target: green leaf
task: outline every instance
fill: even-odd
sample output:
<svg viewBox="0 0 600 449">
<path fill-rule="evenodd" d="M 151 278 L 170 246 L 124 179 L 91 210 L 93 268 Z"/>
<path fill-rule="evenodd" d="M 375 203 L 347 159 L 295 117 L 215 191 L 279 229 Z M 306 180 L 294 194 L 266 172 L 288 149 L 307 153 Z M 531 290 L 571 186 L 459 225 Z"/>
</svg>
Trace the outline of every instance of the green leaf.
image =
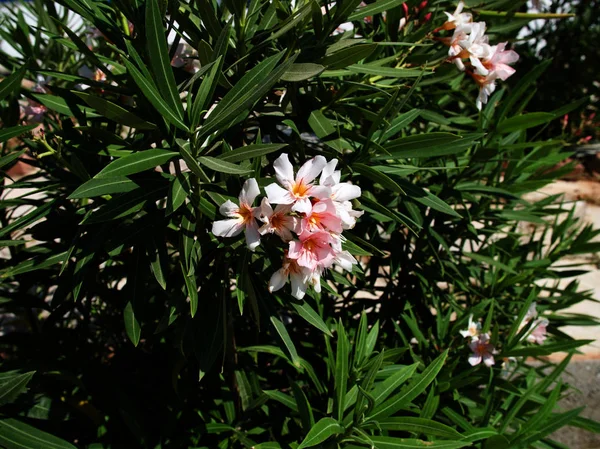
<svg viewBox="0 0 600 449">
<path fill-rule="evenodd" d="M 390 417 L 378 421 L 378 426 L 382 429 L 387 430 L 411 432 L 428 436 L 438 436 L 444 438 L 456 440 L 457 439 L 461 439 L 464 437 L 460 433 L 451 427 L 428 419 L 413 417 Z"/>
<path fill-rule="evenodd" d="M 541 424 L 536 428 L 536 432 L 520 441 L 519 442 L 521 447 L 529 447 L 534 442 L 540 440 L 550 434 L 564 426 L 569 424 L 573 419 L 577 418 L 580 413 L 585 409 L 585 406 L 559 414 L 555 414 L 549 418 L 542 424 Z"/>
<path fill-rule="evenodd" d="M 288 351 L 292 361 L 293 365 L 300 369 L 301 366 L 298 354 L 294 345 L 286 329 L 284 324 L 275 316 L 271 316 L 270 319 L 275 329 L 279 335 L 284 345 Z"/>
<path fill-rule="evenodd" d="M 347 67 L 350 72 L 375 76 L 399 78 L 416 78 L 422 75 L 430 75 L 434 72 L 423 72 L 422 70 L 414 69 L 391 68 L 373 64 L 355 64 Z"/>
<path fill-rule="evenodd" d="M 79 186 L 74 192 L 69 195 L 68 199 L 90 198 L 110 194 L 130 192 L 140 187 L 136 183 L 125 177 L 121 176 L 115 176 L 98 179 L 92 179 Z"/>
<path fill-rule="evenodd" d="M 35 371 L 31 371 L 23 374 L 19 374 L 12 377 L 0 379 L 0 406 L 13 402 L 17 397 L 17 396 L 26 391 L 26 387 L 29 382 L 35 373 Z"/>
<path fill-rule="evenodd" d="M 314 424 L 314 419 L 311 406 L 304 392 L 296 382 L 292 382 L 291 385 L 295 400 L 298 407 L 298 411 L 301 417 L 302 422 L 302 426 L 305 431 L 308 431 L 313 428 Z"/>
<path fill-rule="evenodd" d="M 389 377 L 383 381 L 376 384 L 371 394 L 374 398 L 376 403 L 379 404 L 388 398 L 400 385 L 413 376 L 418 367 L 418 362 L 411 365 L 402 367 Z"/>
<path fill-rule="evenodd" d="M 511 356 L 515 357 L 526 356 L 531 356 L 533 357 L 550 355 L 557 352 L 565 352 L 594 342 L 594 340 L 575 340 L 571 341 L 565 341 L 553 343 L 546 343 L 543 345 L 532 347 L 513 349 L 501 354 L 507 357 Z"/>
<path fill-rule="evenodd" d="M 21 86 L 21 82 L 28 68 L 24 65 L 18 69 L 10 75 L 0 82 L 0 101 L 4 100 L 7 97 L 11 94 L 19 91 Z"/>
<path fill-rule="evenodd" d="M 281 403 L 292 410 L 298 413 L 298 406 L 295 400 L 290 396 L 286 394 L 276 390 L 264 390 L 263 393 L 269 397 L 269 398 Z"/>
<path fill-rule="evenodd" d="M 220 55 L 212 65 L 210 71 L 203 80 L 198 91 L 193 100 L 191 115 L 192 128 L 196 128 L 200 122 L 202 113 L 207 107 L 213 96 L 218 83 L 219 77 L 221 73 L 223 64 L 223 57 Z"/>
<path fill-rule="evenodd" d="M 404 190 L 392 179 L 390 177 L 374 168 L 361 163 L 356 163 L 352 165 L 352 168 L 361 174 L 384 187 L 384 188 L 397 193 L 405 194 Z"/>
<path fill-rule="evenodd" d="M 319 75 L 325 70 L 324 66 L 320 64 L 310 63 L 296 63 L 291 65 L 289 69 L 281 76 L 281 79 L 285 81 L 294 82 L 304 81 Z"/>
<path fill-rule="evenodd" d="M 377 156 L 372 159 L 377 160 L 386 160 L 395 159 L 436 157 L 456 154 L 465 151 L 473 145 L 477 139 L 481 138 L 484 134 L 474 134 L 461 137 L 447 133 L 427 133 L 398 139 L 390 142 L 384 148 L 389 154 Z"/>
<path fill-rule="evenodd" d="M 517 274 L 515 270 L 508 266 L 490 257 L 474 253 L 468 252 L 462 253 L 467 257 L 468 257 L 478 262 L 484 263 L 497 268 L 508 272 L 512 274 Z"/>
<path fill-rule="evenodd" d="M 99 96 L 81 92 L 73 92 L 78 96 L 84 100 L 88 105 L 96 110 L 100 114 L 118 123 L 134 128 L 142 130 L 151 130 L 156 128 L 157 126 L 140 118 L 131 112 L 114 103 L 107 100 Z"/>
<path fill-rule="evenodd" d="M 37 257 L 22 262 L 14 266 L 7 268 L 0 273 L 0 278 L 5 278 L 22 274 L 47 268 L 55 264 L 60 263 L 64 264 L 67 260 L 68 252 L 66 251 L 47 256 Z"/>
<path fill-rule="evenodd" d="M 50 109 L 59 113 L 70 117 L 74 117 L 74 112 L 71 107 L 64 98 L 58 96 L 47 94 L 41 94 L 33 93 L 32 96 L 40 103 Z M 102 117 L 92 109 L 84 106 L 72 105 L 80 112 L 85 112 L 87 118 L 95 118 Z"/>
<path fill-rule="evenodd" d="M 401 131 L 407 126 L 411 124 L 420 114 L 421 111 L 418 109 L 413 109 L 397 117 L 390 125 L 381 136 L 380 141 L 384 142 L 395 135 Z"/>
<path fill-rule="evenodd" d="M 309 115 L 308 123 L 317 136 L 321 139 L 327 136 L 336 132 L 336 128 L 324 115 L 320 110 L 315 110 Z"/>
<path fill-rule="evenodd" d="M 404 190 L 407 197 L 424 205 L 438 211 L 458 218 L 463 218 L 454 209 L 441 199 L 422 188 L 418 186 L 405 181 L 400 181 L 400 185 Z"/>
<path fill-rule="evenodd" d="M 340 421 L 343 419 L 344 405 L 344 399 L 346 394 L 349 371 L 349 359 L 350 351 L 349 342 L 340 318 L 337 327 L 337 343 L 335 365 L 335 374 L 334 378 L 335 382 L 336 402 L 336 415 Z"/>
<path fill-rule="evenodd" d="M 344 432 L 344 428 L 335 420 L 329 417 L 325 417 L 318 421 L 309 432 L 298 448 L 301 449 L 315 446 L 323 442 L 332 436 L 340 434 Z"/>
<path fill-rule="evenodd" d="M 167 216 L 175 212 L 180 207 L 183 205 L 191 189 L 189 182 L 189 173 L 186 172 L 173 178 L 167 198 L 167 202 L 165 212 Z"/>
<path fill-rule="evenodd" d="M 55 204 L 55 200 L 53 200 L 48 202 L 41 206 L 37 207 L 27 214 L 22 216 L 8 225 L 0 228 L 0 238 L 12 232 L 28 225 L 49 214 Z"/>
<path fill-rule="evenodd" d="M 158 0 L 147 0 L 145 10 L 145 24 L 148 54 L 150 59 L 150 68 L 155 78 L 157 86 L 163 98 L 174 112 L 179 119 L 183 119 L 183 106 L 178 94 L 172 67 L 171 67 L 165 32 L 162 21 L 162 16 L 158 2 Z"/>
<path fill-rule="evenodd" d="M 322 319 L 313 308 L 309 306 L 306 302 L 301 303 L 301 304 L 292 301 L 292 305 L 298 314 L 310 324 L 324 333 L 332 337 L 331 331 Z"/>
<path fill-rule="evenodd" d="M 96 179 L 112 177 L 119 177 L 126 176 L 148 170 L 156 167 L 165 163 L 179 154 L 171 151 L 156 149 L 150 149 L 148 150 L 140 151 L 120 158 L 112 162 L 98 173 L 94 178 Z"/>
<path fill-rule="evenodd" d="M 39 124 L 31 124 L 33 125 L 17 126 L 8 128 L 0 129 L 0 143 L 7 141 L 12 138 L 16 137 L 25 133 L 39 126 Z M 0 161 L 0 168 L 4 165 Z"/>
<path fill-rule="evenodd" d="M 389 437 L 372 437 L 372 441 L 377 449 L 423 449 L 427 448 L 438 449 L 456 449 L 472 445 L 471 443 L 458 441 L 448 441 L 440 440 L 431 442 L 415 439 L 405 439 Z"/>
<path fill-rule="evenodd" d="M 128 301 L 124 310 L 124 320 L 126 333 L 132 343 L 136 346 L 138 345 L 140 340 L 141 334 L 141 328 L 139 323 L 135 315 L 133 307 L 132 302 Z"/>
<path fill-rule="evenodd" d="M 166 186 L 162 183 L 151 187 L 143 189 L 140 188 L 111 199 L 108 203 L 104 205 L 85 218 L 81 223 L 87 225 L 101 223 L 124 217 L 135 213 L 142 209 L 146 203 L 151 200 L 155 200 L 164 195 L 162 191 L 166 190 Z"/>
<path fill-rule="evenodd" d="M 359 20 L 365 17 L 371 16 L 400 6 L 403 2 L 403 0 L 378 0 L 359 9 L 348 17 L 348 21 L 354 21 Z"/>
<path fill-rule="evenodd" d="M 508 133 L 526 129 L 544 124 L 556 118 L 554 114 L 550 113 L 535 112 L 512 117 L 504 120 L 498 125 L 496 129 L 498 133 Z"/>
<path fill-rule="evenodd" d="M 326 56 L 322 59 L 321 64 L 331 70 L 342 69 L 370 56 L 377 46 L 376 44 L 360 44 L 350 47 L 344 48 L 330 55 Z"/>
<path fill-rule="evenodd" d="M 189 132 L 188 128 L 185 124 L 180 116 L 171 108 L 167 105 L 160 95 L 152 81 L 150 81 L 142 75 L 142 74 L 130 61 L 123 60 L 128 72 L 144 95 L 145 97 L 164 118 L 177 127 L 185 132 Z"/>
<path fill-rule="evenodd" d="M 195 273 L 187 273 L 182 263 L 181 268 L 183 275 L 188 297 L 189 297 L 190 301 L 190 313 L 193 318 L 197 312 L 198 306 L 198 290 Z"/>
<path fill-rule="evenodd" d="M 409 403 L 424 391 L 427 387 L 435 378 L 443 366 L 449 351 L 446 350 L 428 366 L 418 378 L 402 390 L 397 394 L 375 408 L 371 416 L 369 416 L 369 420 L 376 420 L 387 417 L 393 414 Z"/>
<path fill-rule="evenodd" d="M 244 146 L 225 153 L 219 156 L 218 159 L 229 162 L 238 162 L 247 161 L 279 150 L 287 146 L 287 144 L 252 144 L 250 145 Z"/>
<path fill-rule="evenodd" d="M 231 124 L 231 121 L 241 116 L 244 111 L 265 95 L 273 85 L 289 67 L 294 61 L 296 57 L 295 55 L 277 67 L 277 64 L 285 54 L 281 52 L 266 59 L 245 74 L 225 96 L 220 101 L 200 129 L 200 136 L 203 137 L 217 130 L 224 131 L 223 126 Z"/>
<path fill-rule="evenodd" d="M 0 168 L 1 168 L 9 164 L 20 157 L 23 153 L 25 153 L 26 149 L 24 149 L 17 152 L 10 153 L 7 155 L 0 158 Z"/>
<path fill-rule="evenodd" d="M 252 173 L 251 169 L 242 168 L 241 166 L 217 158 L 206 156 L 201 156 L 197 159 L 201 164 L 212 170 L 228 174 L 242 175 L 246 175 Z"/>
<path fill-rule="evenodd" d="M 0 445 L 8 449 L 77 449 L 75 446 L 61 439 L 27 424 L 14 419 L 2 419 L 0 422 Z"/>
</svg>

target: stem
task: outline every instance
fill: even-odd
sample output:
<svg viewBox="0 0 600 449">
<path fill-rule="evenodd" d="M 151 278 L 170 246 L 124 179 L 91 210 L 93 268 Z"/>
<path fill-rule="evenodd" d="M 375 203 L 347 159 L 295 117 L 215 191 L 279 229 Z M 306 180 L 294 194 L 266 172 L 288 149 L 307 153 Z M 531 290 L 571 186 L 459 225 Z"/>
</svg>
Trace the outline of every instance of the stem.
<svg viewBox="0 0 600 449">
<path fill-rule="evenodd" d="M 567 13 L 528 13 L 518 12 L 514 13 L 508 12 L 503 12 L 483 10 L 474 10 L 475 13 L 481 16 L 486 17 L 510 17 L 528 19 L 560 19 L 572 17 L 575 17 L 575 14 Z"/>
</svg>

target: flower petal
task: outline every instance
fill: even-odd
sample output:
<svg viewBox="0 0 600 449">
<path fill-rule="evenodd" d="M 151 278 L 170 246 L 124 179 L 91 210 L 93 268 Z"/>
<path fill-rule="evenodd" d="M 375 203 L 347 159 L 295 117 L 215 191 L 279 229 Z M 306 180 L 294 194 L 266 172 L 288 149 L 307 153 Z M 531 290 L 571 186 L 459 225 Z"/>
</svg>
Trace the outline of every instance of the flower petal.
<svg viewBox="0 0 600 449">
<path fill-rule="evenodd" d="M 351 272 L 353 267 L 357 262 L 355 258 L 347 251 L 342 251 L 336 255 L 335 263 L 345 270 Z"/>
<path fill-rule="evenodd" d="M 320 177 L 319 184 L 327 186 L 332 186 L 336 183 L 333 177 L 338 160 L 337 159 L 333 159 L 327 163 L 322 172 Z"/>
<path fill-rule="evenodd" d="M 222 215 L 233 218 L 235 217 L 239 217 L 239 206 L 229 200 L 228 200 L 222 204 L 219 209 L 219 211 Z"/>
<path fill-rule="evenodd" d="M 468 362 L 473 366 L 475 366 L 481 363 L 482 359 L 482 357 L 478 355 L 474 354 L 469 357 Z"/>
<path fill-rule="evenodd" d="M 326 186 L 311 186 L 308 192 L 309 197 L 310 196 L 315 197 L 321 200 L 325 199 L 330 198 L 331 194 L 332 194 L 332 190 L 330 187 Z"/>
<path fill-rule="evenodd" d="M 258 186 L 257 182 L 255 178 L 250 178 L 245 181 L 240 194 L 239 197 L 240 204 L 245 203 L 249 206 L 251 206 L 255 199 L 260 193 L 260 190 Z"/>
<path fill-rule="evenodd" d="M 271 277 L 269 283 L 269 291 L 272 292 L 276 291 L 282 288 L 286 284 L 287 280 L 287 275 L 285 274 L 285 270 L 282 268 L 273 273 Z"/>
<path fill-rule="evenodd" d="M 333 188 L 333 199 L 342 202 L 351 200 L 357 198 L 361 196 L 361 187 L 357 186 L 347 182 L 338 184 Z"/>
<path fill-rule="evenodd" d="M 304 199 L 297 200 L 293 207 L 292 206 L 292 211 L 308 214 L 312 211 L 312 206 L 311 202 L 308 198 L 304 198 Z"/>
<path fill-rule="evenodd" d="M 243 223 L 238 219 L 229 219 L 227 220 L 221 220 L 213 222 L 212 232 L 215 236 L 224 237 L 233 237 L 241 233 L 244 228 Z"/>
<path fill-rule="evenodd" d="M 495 362 L 494 357 L 490 354 L 484 354 L 483 356 L 483 360 L 484 364 L 488 367 L 490 367 L 495 364 Z"/>
<path fill-rule="evenodd" d="M 325 167 L 327 163 L 326 159 L 321 155 L 315 157 L 304 163 L 298 172 L 296 176 L 296 182 L 299 182 L 301 180 L 306 184 L 312 182 L 321 172 Z"/>
<path fill-rule="evenodd" d="M 294 297 L 298 299 L 302 299 L 305 295 L 307 287 L 306 282 L 306 275 L 303 273 L 290 273 L 291 287 L 291 293 Z"/>
<path fill-rule="evenodd" d="M 286 187 L 291 186 L 294 182 L 294 178 L 293 167 L 289 160 L 287 153 L 283 153 L 275 160 L 273 166 L 275 170 L 276 176 L 280 184 Z"/>
<path fill-rule="evenodd" d="M 265 187 L 265 190 L 267 194 L 269 203 L 274 204 L 292 204 L 294 201 L 294 199 L 288 190 L 286 190 L 277 184 L 273 183 Z"/>
<path fill-rule="evenodd" d="M 260 244 L 260 234 L 257 227 L 255 223 L 251 225 L 247 225 L 245 234 L 246 238 L 247 247 L 253 252 Z"/>
</svg>

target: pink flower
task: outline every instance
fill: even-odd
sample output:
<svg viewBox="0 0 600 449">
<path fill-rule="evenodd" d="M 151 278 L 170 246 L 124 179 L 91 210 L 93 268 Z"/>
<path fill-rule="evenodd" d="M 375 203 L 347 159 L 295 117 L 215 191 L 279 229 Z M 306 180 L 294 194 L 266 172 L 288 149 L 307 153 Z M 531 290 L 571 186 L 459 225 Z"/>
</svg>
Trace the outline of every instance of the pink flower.
<svg viewBox="0 0 600 449">
<path fill-rule="evenodd" d="M 468 360 L 471 365 L 475 366 L 479 364 L 483 361 L 486 366 L 490 367 L 495 364 L 495 361 L 493 355 L 497 353 L 493 345 L 489 343 L 489 335 L 486 333 L 480 335 L 478 339 L 473 339 L 469 345 L 469 346 L 473 353 Z"/>
<path fill-rule="evenodd" d="M 261 204 L 258 219 L 264 223 L 259 229 L 259 233 L 262 235 L 269 233 L 276 233 L 283 241 L 288 242 L 293 239 L 292 232 L 299 233 L 299 218 L 289 215 L 292 206 L 280 204 L 276 206 L 275 211 L 269 203 L 267 198 L 263 198 Z"/>
<path fill-rule="evenodd" d="M 550 322 L 546 319 L 538 319 L 532 325 L 533 329 L 527 337 L 527 341 L 531 343 L 535 343 L 540 345 L 544 343 L 545 339 L 547 338 L 546 333 L 547 335 L 547 327 Z"/>
<path fill-rule="evenodd" d="M 331 199 L 327 199 L 325 200 L 320 200 L 313 204 L 311 210 L 307 213 L 305 215 L 301 222 L 301 232 L 329 231 L 336 233 L 341 233 L 343 229 L 342 226 L 342 221 L 338 215 L 335 205 Z"/>
<path fill-rule="evenodd" d="M 296 260 L 299 266 L 305 267 L 312 271 L 318 268 L 328 268 L 335 262 L 335 253 L 332 247 L 333 237 L 328 232 L 322 231 L 308 232 L 303 233 L 299 236 L 300 240 L 294 240 L 289 242 L 288 258 Z"/>
<path fill-rule="evenodd" d="M 323 169 L 319 182 L 320 185 L 330 188 L 330 193 L 329 198 L 333 201 L 336 211 L 342 222 L 342 229 L 352 229 L 356 223 L 356 219 L 362 215 L 365 211 L 354 211 L 350 200 L 355 199 L 361 196 L 361 188 L 348 182 L 341 183 L 341 171 L 335 170 L 337 163 L 337 159 L 331 159 Z"/>
<path fill-rule="evenodd" d="M 282 267 L 271 276 L 269 283 L 269 291 L 272 292 L 279 290 L 291 279 L 292 295 L 298 299 L 302 299 L 305 294 L 311 273 L 309 269 L 299 266 L 296 260 L 288 258 L 286 254 L 283 260 Z"/>
<path fill-rule="evenodd" d="M 274 167 L 277 179 L 280 185 L 275 183 L 271 184 L 265 188 L 270 204 L 287 204 L 292 205 L 292 211 L 306 213 L 310 212 L 311 206 L 310 197 L 325 198 L 329 197 L 330 193 L 330 188 L 323 186 L 314 186 L 312 183 L 321 172 L 327 163 L 323 156 L 317 156 L 304 163 L 294 178 L 294 171 L 287 154 L 284 153 L 274 161 Z"/>
<path fill-rule="evenodd" d="M 505 80 L 509 77 L 514 74 L 516 70 L 508 65 L 514 63 L 519 60 L 519 55 L 512 50 L 505 50 L 506 44 L 508 43 L 501 43 L 495 46 L 491 46 L 487 54 L 480 57 L 481 61 L 472 62 L 476 70 L 475 69 L 476 74 L 487 77 L 493 74 L 493 79 L 498 79 Z"/>
<path fill-rule="evenodd" d="M 256 209 L 251 205 L 260 192 L 256 179 L 252 178 L 245 181 L 241 192 L 239 196 L 239 206 L 229 200 L 222 204 L 219 210 L 221 214 L 231 218 L 226 220 L 220 220 L 213 223 L 212 231 L 215 236 L 224 237 L 233 237 L 245 230 L 247 246 L 252 252 L 260 245 L 260 235 L 255 217 Z"/>
<path fill-rule="evenodd" d="M 496 79 L 506 80 L 510 76 L 515 73 L 515 69 L 507 65 L 516 62 L 519 58 L 518 54 L 512 50 L 504 51 L 506 43 L 501 43 L 496 46 L 490 47 L 489 55 L 482 59 L 476 58 L 471 58 L 471 62 L 475 69 L 472 75 L 475 80 L 480 86 L 480 92 L 476 102 L 478 109 L 481 109 L 483 104 L 486 104 L 490 95 L 494 92 Z"/>
</svg>

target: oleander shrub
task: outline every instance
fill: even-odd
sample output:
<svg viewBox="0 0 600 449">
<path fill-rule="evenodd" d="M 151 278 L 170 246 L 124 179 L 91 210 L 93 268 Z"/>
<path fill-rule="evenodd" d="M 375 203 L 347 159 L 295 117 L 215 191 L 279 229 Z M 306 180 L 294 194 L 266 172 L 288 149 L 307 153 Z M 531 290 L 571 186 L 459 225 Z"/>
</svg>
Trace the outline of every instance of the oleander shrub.
<svg viewBox="0 0 600 449">
<path fill-rule="evenodd" d="M 446 1 L 279 1 L 37 0 L 0 9 L 1 120 L 0 275 L 0 446 L 8 448 L 460 448 L 560 448 L 551 433 L 567 424 L 598 432 L 599 425 L 558 402 L 574 392 L 562 374 L 574 353 L 590 340 L 575 340 L 561 330 L 565 325 L 595 326 L 595 319 L 565 309 L 592 297 L 577 282 L 599 232 L 578 220 L 572 206 L 556 196 L 529 195 L 571 171 L 562 137 L 539 138 L 546 126 L 584 103 L 556 104 L 544 111 L 528 108 L 549 62 L 522 72 L 509 42 L 530 15 L 513 16 L 514 3 L 493 0 L 459 6 Z"/>
</svg>

